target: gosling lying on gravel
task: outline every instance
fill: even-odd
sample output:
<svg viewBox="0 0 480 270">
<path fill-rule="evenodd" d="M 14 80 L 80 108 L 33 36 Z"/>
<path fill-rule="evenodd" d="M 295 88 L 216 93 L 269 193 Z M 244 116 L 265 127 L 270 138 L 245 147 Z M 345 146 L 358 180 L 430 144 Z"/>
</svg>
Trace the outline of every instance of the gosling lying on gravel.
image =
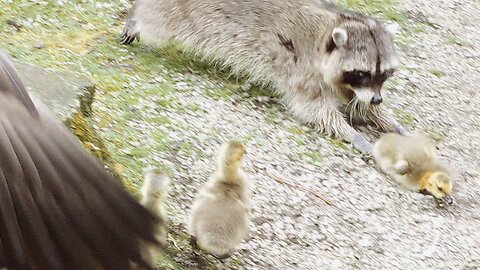
<svg viewBox="0 0 480 270">
<path fill-rule="evenodd" d="M 188 230 L 195 244 L 202 249 L 220 258 L 228 257 L 233 248 L 247 235 L 249 224 L 249 202 L 248 181 L 243 171 L 240 167 L 242 163 L 245 151 L 243 145 L 237 142 L 232 141 L 224 144 L 218 158 L 218 169 L 206 184 L 200 191 L 193 205 L 189 220 Z"/>
<path fill-rule="evenodd" d="M 163 246 L 167 246 L 167 225 L 169 222 L 169 218 L 164 205 L 168 195 L 168 187 L 171 179 L 162 171 L 158 169 L 154 169 L 146 172 L 144 182 L 141 189 L 141 195 L 142 195 L 140 203 L 146 208 L 156 215 L 157 215 L 160 221 L 155 228 L 155 234 L 156 240 L 160 242 Z M 159 251 L 159 247 L 154 245 L 146 245 L 144 248 L 144 258 L 153 265 L 156 256 Z"/>
<path fill-rule="evenodd" d="M 452 190 L 452 183 L 446 170 L 442 165 L 438 157 L 435 145 L 429 137 L 419 132 L 416 132 L 409 136 L 403 136 L 392 133 L 384 134 L 374 145 L 372 151 L 372 155 L 377 164 L 382 171 L 400 184 L 409 189 L 433 196 L 440 205 L 444 203 L 453 204 L 453 200 L 450 194 Z"/>
</svg>

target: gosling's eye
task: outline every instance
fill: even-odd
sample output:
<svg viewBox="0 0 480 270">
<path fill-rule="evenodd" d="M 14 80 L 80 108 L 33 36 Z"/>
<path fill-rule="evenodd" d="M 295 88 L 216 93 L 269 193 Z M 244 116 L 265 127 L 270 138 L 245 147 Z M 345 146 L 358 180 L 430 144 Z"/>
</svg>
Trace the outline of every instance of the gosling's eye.
<svg viewBox="0 0 480 270">
<path fill-rule="evenodd" d="M 441 187 L 437 187 L 440 192 L 444 191 L 443 190 L 443 188 Z"/>
</svg>

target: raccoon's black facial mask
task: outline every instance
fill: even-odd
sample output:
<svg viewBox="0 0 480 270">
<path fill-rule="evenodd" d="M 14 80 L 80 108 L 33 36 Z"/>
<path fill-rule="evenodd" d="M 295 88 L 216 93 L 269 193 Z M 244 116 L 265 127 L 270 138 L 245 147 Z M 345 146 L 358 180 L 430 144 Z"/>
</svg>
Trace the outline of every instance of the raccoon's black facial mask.
<svg viewBox="0 0 480 270">
<path fill-rule="evenodd" d="M 370 71 L 364 71 L 356 70 L 344 72 L 342 75 L 342 83 L 350 85 L 354 88 L 372 88 L 376 86 L 380 86 L 381 87 L 386 80 L 393 75 L 394 71 L 395 70 L 391 69 L 379 74 L 378 73 L 373 75 Z"/>
</svg>

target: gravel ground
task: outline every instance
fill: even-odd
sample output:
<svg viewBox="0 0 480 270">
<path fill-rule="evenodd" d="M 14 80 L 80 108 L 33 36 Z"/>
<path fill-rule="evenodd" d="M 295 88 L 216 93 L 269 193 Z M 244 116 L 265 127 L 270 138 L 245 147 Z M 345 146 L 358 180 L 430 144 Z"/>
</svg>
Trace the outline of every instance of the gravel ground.
<svg viewBox="0 0 480 270">
<path fill-rule="evenodd" d="M 244 140 L 247 150 L 245 169 L 252 180 L 253 206 L 251 233 L 230 259 L 218 263 L 219 268 L 232 269 L 480 269 L 480 217 L 479 188 L 480 165 L 476 153 L 480 151 L 479 128 L 480 105 L 478 90 L 475 84 L 480 82 L 480 2 L 476 0 L 403 0 L 396 6 L 405 13 L 408 27 L 403 29 L 399 45 L 403 55 L 403 65 L 387 88 L 390 106 L 407 126 L 427 130 L 438 142 L 442 157 L 455 171 L 454 194 L 455 204 L 447 209 L 437 209 L 432 198 L 401 189 L 344 144 L 321 135 L 311 128 L 302 126 L 286 111 L 284 106 L 266 92 L 244 87 L 230 94 L 233 83 L 207 72 L 199 72 L 198 63 L 180 57 L 171 50 L 154 50 L 142 43 L 131 47 L 120 46 L 114 39 L 121 31 L 123 20 L 116 12 L 130 5 L 129 1 L 21 1 L 2 0 L 2 10 L 18 5 L 7 13 L 9 17 L 24 22 L 26 30 L 18 31 L 0 24 L 0 45 L 10 49 L 18 58 L 48 67 L 62 67 L 92 75 L 98 87 L 94 110 L 98 130 L 105 140 L 109 150 L 123 166 L 124 173 L 138 185 L 141 166 L 161 164 L 171 169 L 173 179 L 168 205 L 175 230 L 183 230 L 190 206 L 197 190 L 214 170 L 216 151 L 222 142 L 231 138 Z M 191 251 L 181 243 L 176 243 L 183 252 L 174 259 L 182 266 L 190 265 L 190 269 L 203 269 L 200 263 L 190 258 Z M 393 1 L 370 1 L 380 5 Z M 186 64 L 178 69 L 178 62 Z M 278 183 L 279 178 L 289 184 Z"/>
<path fill-rule="evenodd" d="M 455 171 L 454 195 L 455 205 L 446 209 L 437 209 L 432 198 L 400 189 L 349 149 L 337 146 L 307 127 L 299 128 L 297 123 L 274 98 L 249 98 L 248 90 L 230 101 L 207 99 L 202 93 L 204 86 L 200 83 L 194 87 L 181 81 L 200 82 L 205 80 L 188 74 L 178 74 L 177 88 L 184 91 L 179 91 L 179 100 L 193 101 L 201 110 L 182 114 L 166 111 L 162 114 L 191 128 L 188 132 L 199 134 L 193 143 L 197 154 L 180 154 L 175 157 L 159 152 L 159 161 L 170 162 L 175 169 L 169 209 L 178 214 L 173 219 L 174 223 L 184 223 L 195 191 L 213 170 L 215 153 L 220 142 L 229 138 L 249 137 L 247 144 L 248 153 L 245 166 L 253 184 L 253 222 L 249 238 L 240 245 L 234 256 L 243 261 L 237 269 L 480 269 L 480 189 L 478 183 L 480 166 L 477 153 L 480 149 L 479 117 L 480 107 L 478 89 L 480 65 L 480 23 L 478 13 L 480 2 L 473 0 L 454 1 L 409 0 L 401 3 L 408 20 L 425 26 L 425 30 L 413 34 L 412 42 L 402 47 L 404 68 L 397 73 L 396 84 L 390 90 L 391 106 L 412 118 L 414 127 L 427 130 L 439 140 L 440 152 L 444 159 Z M 181 132 L 169 135 L 180 143 L 192 137 Z M 293 187 L 276 182 L 274 178 L 280 178 L 298 187 Z M 230 261 L 218 265 L 226 268 L 234 268 Z M 326 204 L 321 198 L 329 199 L 333 205 Z M 268 115 L 272 110 L 275 116 L 273 120 Z"/>
</svg>

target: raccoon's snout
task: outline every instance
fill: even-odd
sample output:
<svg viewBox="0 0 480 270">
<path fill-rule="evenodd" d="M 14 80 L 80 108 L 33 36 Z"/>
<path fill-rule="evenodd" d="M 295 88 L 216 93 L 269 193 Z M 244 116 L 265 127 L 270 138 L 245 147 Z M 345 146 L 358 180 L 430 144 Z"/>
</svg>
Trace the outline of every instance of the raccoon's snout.
<svg viewBox="0 0 480 270">
<path fill-rule="evenodd" d="M 370 102 L 373 105 L 377 105 L 381 103 L 382 103 L 383 99 L 381 95 L 377 95 L 377 94 L 373 96 Z"/>
</svg>

